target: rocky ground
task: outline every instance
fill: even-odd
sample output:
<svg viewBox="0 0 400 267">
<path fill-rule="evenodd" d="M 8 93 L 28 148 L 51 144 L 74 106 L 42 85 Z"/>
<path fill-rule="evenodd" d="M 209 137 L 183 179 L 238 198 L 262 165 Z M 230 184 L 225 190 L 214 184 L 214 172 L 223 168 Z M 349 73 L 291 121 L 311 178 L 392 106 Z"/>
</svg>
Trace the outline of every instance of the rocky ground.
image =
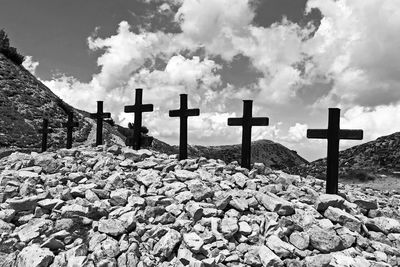
<svg viewBox="0 0 400 267">
<path fill-rule="evenodd" d="M 309 176 L 305 178 L 271 170 L 262 164 L 256 164 L 251 172 L 234 163 L 226 164 L 220 160 L 208 160 L 202 158 L 179 161 L 175 157 L 146 150 L 137 151 L 116 146 L 106 147 L 100 146 L 96 148 L 82 147 L 54 152 L 25 154 L 15 153 L 0 160 L 0 266 L 38 267 L 53 266 L 287 266 L 300 266 L 400 266 L 400 191 L 378 191 L 368 188 L 358 188 L 352 185 L 340 185 L 341 196 L 324 194 L 324 182 Z"/>
</svg>

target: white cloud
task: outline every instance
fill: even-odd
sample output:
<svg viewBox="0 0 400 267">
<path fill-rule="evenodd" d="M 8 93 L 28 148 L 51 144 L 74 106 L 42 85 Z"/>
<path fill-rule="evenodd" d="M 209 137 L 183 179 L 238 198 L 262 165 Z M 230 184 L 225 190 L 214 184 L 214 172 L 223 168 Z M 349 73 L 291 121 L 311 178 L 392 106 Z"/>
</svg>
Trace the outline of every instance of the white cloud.
<svg viewBox="0 0 400 267">
<path fill-rule="evenodd" d="M 399 124 L 400 118 L 400 104 L 395 104 L 391 105 L 383 105 L 372 108 L 357 106 L 350 109 L 345 112 L 343 116 L 341 128 L 360 129 L 364 129 L 364 141 L 368 141 L 373 140 L 380 136 L 388 135 L 396 131 L 400 131 L 400 127 L 395 127 Z"/>
<path fill-rule="evenodd" d="M 25 58 L 22 64 L 25 69 L 26 69 L 34 75 L 36 74 L 36 68 L 38 67 L 39 63 L 39 62 L 33 60 L 32 56 L 25 56 Z"/>
<path fill-rule="evenodd" d="M 328 79 L 334 81 L 334 86 L 327 96 L 322 99 L 320 103 L 339 104 L 347 108 L 355 104 L 370 107 L 397 102 L 400 98 L 400 93 L 398 89 L 400 85 L 400 78 L 398 74 L 400 69 L 400 55 L 397 51 L 400 46 L 400 37 L 397 33 L 400 26 L 400 2 L 395 0 L 343 0 L 335 1 L 331 0 L 325 1 L 310 0 L 307 7 L 320 9 L 324 17 L 318 30 L 313 38 L 305 43 L 306 52 L 311 55 L 315 64 L 314 75 L 323 75 Z"/>
</svg>

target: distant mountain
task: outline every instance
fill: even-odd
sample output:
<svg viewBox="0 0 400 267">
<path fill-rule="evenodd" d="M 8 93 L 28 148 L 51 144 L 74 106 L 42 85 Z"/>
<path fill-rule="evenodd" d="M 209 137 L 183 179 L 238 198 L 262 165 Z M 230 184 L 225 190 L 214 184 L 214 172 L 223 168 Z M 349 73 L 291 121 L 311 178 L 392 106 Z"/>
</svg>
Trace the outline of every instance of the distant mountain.
<svg viewBox="0 0 400 267">
<path fill-rule="evenodd" d="M 261 162 L 272 168 L 279 169 L 283 169 L 292 168 L 303 164 L 307 164 L 308 162 L 294 151 L 289 149 L 282 145 L 269 140 L 260 140 L 252 142 L 252 162 Z M 188 151 L 189 157 L 202 157 L 220 159 L 228 163 L 235 161 L 240 161 L 241 155 L 241 145 L 206 146 L 201 146 L 195 145 L 193 146 L 189 146 Z M 170 154 L 174 154 L 178 153 L 178 147 L 169 145 L 159 140 L 155 139 L 153 143 L 153 148 L 164 153 Z"/>
<path fill-rule="evenodd" d="M 95 121 L 89 118 L 89 113 L 73 108 L 64 102 L 34 76 L 21 65 L 17 65 L 0 53 L 0 154 L 15 150 L 38 150 L 41 146 L 41 136 L 38 131 L 42 126 L 42 121 L 43 117 L 48 117 L 50 126 L 55 130 L 49 136 L 48 143 L 49 147 L 54 148 L 64 147 L 66 142 L 66 129 L 62 127 L 62 123 L 67 121 L 67 111 L 72 110 L 74 113 L 74 120 L 79 121 L 79 127 L 75 129 L 74 136 L 74 145 L 85 144 L 91 144 L 95 142 Z M 104 126 L 104 137 L 107 142 L 124 144 L 123 137 L 116 129 L 105 123 Z"/>
<path fill-rule="evenodd" d="M 355 178 L 365 178 L 364 175 L 373 176 L 377 174 L 395 174 L 400 171 L 400 131 L 391 135 L 379 137 L 376 140 L 352 147 L 339 153 L 339 172 L 342 177 Z M 326 157 L 312 162 L 309 164 L 297 167 L 291 169 L 291 173 L 304 174 L 302 175 L 309 174 L 321 178 L 325 178 L 326 168 Z"/>
</svg>

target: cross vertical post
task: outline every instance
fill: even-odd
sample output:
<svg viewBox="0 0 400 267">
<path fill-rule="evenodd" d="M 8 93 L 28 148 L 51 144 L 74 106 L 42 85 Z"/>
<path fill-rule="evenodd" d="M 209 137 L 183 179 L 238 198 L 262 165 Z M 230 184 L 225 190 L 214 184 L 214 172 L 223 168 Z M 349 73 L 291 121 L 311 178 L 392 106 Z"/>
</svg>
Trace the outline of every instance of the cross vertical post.
<svg viewBox="0 0 400 267">
<path fill-rule="evenodd" d="M 187 94 L 181 94 L 180 97 L 180 109 L 178 110 L 170 110 L 169 112 L 169 116 L 172 117 L 180 117 L 180 137 L 179 154 L 179 158 L 180 160 L 187 159 L 188 133 L 188 117 L 191 116 L 199 116 L 201 110 L 197 109 L 188 109 L 188 99 Z"/>
<path fill-rule="evenodd" d="M 228 118 L 228 126 L 242 126 L 242 137 L 241 160 L 241 166 L 245 168 L 250 169 L 251 165 L 251 134 L 252 126 L 269 126 L 269 118 L 265 117 L 252 117 L 252 106 L 253 100 L 243 100 L 243 118 Z"/>
<path fill-rule="evenodd" d="M 307 129 L 307 138 L 314 139 L 327 139 L 328 143 L 327 150 L 327 161 L 326 184 L 326 193 L 331 194 L 337 194 L 338 192 L 339 159 L 339 143 L 340 139 L 355 140 L 363 140 L 363 130 L 350 130 L 340 129 L 340 109 L 336 108 L 329 108 L 328 125 L 328 130 L 320 129 Z"/>
<path fill-rule="evenodd" d="M 42 133 L 42 143 L 41 152 L 45 152 L 47 149 L 47 143 L 48 133 L 54 132 L 48 126 L 49 122 L 47 118 L 43 118 L 42 129 L 39 130 L 40 133 Z"/>
<path fill-rule="evenodd" d="M 96 135 L 96 146 L 101 145 L 102 145 L 103 141 L 103 119 L 107 118 L 111 118 L 111 113 L 104 113 L 103 110 L 103 101 L 97 101 L 97 113 L 92 113 L 91 112 L 90 117 L 96 119 L 97 124 Z"/>
<path fill-rule="evenodd" d="M 72 112 L 68 112 L 68 119 L 67 123 L 64 123 L 63 126 L 67 128 L 67 139 L 66 148 L 68 149 L 72 148 L 72 140 L 73 128 L 79 126 L 79 123 L 73 121 L 73 112 L 71 111 Z"/>
<path fill-rule="evenodd" d="M 139 88 L 135 90 L 135 105 L 125 106 L 124 108 L 124 112 L 127 113 L 134 113 L 134 133 L 133 148 L 138 151 L 141 147 L 141 138 L 142 118 L 142 113 L 145 112 L 152 112 L 153 110 L 153 105 L 151 104 L 143 104 L 142 101 L 143 93 L 143 89 Z"/>
</svg>

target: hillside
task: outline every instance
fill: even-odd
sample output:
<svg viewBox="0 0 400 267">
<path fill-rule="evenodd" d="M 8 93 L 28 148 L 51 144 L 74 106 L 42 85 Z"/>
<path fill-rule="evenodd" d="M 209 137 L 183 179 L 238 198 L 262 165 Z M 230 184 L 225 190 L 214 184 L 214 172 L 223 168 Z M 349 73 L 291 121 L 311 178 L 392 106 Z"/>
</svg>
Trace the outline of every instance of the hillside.
<svg viewBox="0 0 400 267">
<path fill-rule="evenodd" d="M 341 177 L 352 178 L 371 179 L 380 174 L 389 175 L 396 175 L 400 170 L 400 132 L 385 136 L 380 137 L 375 140 L 340 151 L 339 169 Z M 312 162 L 309 164 L 297 167 L 291 169 L 291 173 L 300 174 L 304 174 L 306 173 L 321 178 L 325 177 L 326 161 L 326 157 Z"/>
<path fill-rule="evenodd" d="M 74 132 L 74 145 L 94 143 L 94 139 L 95 121 L 89 118 L 87 112 L 78 110 L 70 106 L 57 97 L 54 93 L 23 67 L 16 65 L 0 53 L 0 152 L 11 150 L 38 150 L 41 145 L 41 135 L 37 132 L 42 126 L 42 119 L 45 116 L 50 118 L 50 127 L 54 128 L 54 133 L 50 134 L 48 143 L 49 147 L 56 148 L 64 147 L 66 142 L 66 129 L 62 127 L 62 123 L 67 121 L 66 110 L 73 110 L 75 115 L 74 119 L 78 121 L 80 125 Z M 104 135 L 107 142 L 112 142 L 123 143 L 121 134 L 105 123 Z"/>
<path fill-rule="evenodd" d="M 307 161 L 300 156 L 294 151 L 289 149 L 282 145 L 269 140 L 260 140 L 252 142 L 252 163 L 256 162 L 263 163 L 267 166 L 276 169 L 284 169 L 297 166 L 308 163 Z M 241 145 L 235 145 L 211 146 L 204 146 L 194 145 L 188 147 L 188 153 L 189 157 L 204 157 L 210 159 L 220 159 L 227 163 L 235 161 L 240 162 L 241 156 Z M 179 153 L 178 146 L 171 146 L 159 140 L 155 140 L 153 144 L 152 148 L 158 151 L 169 154 L 174 154 Z"/>
<path fill-rule="evenodd" d="M 174 157 L 148 150 L 137 151 L 124 147 L 112 146 L 86 147 L 82 146 L 68 150 L 63 149 L 53 152 L 24 154 L 15 153 L 0 160 L 0 266 L 8 267 L 113 266 L 126 267 L 145 266 L 158 267 L 179 266 L 228 267 L 291 267 L 295 266 L 312 267 L 330 266 L 335 267 L 383 267 L 400 265 L 400 212 L 398 208 L 400 192 L 392 190 L 385 192 L 369 189 L 364 190 L 352 185 L 339 185 L 341 196 L 324 194 L 324 181 L 313 178 L 289 175 L 281 171 L 273 171 L 262 164 L 256 164 L 254 169 L 249 171 L 234 164 L 226 164 L 219 160 L 199 158 L 179 161 Z"/>
</svg>

